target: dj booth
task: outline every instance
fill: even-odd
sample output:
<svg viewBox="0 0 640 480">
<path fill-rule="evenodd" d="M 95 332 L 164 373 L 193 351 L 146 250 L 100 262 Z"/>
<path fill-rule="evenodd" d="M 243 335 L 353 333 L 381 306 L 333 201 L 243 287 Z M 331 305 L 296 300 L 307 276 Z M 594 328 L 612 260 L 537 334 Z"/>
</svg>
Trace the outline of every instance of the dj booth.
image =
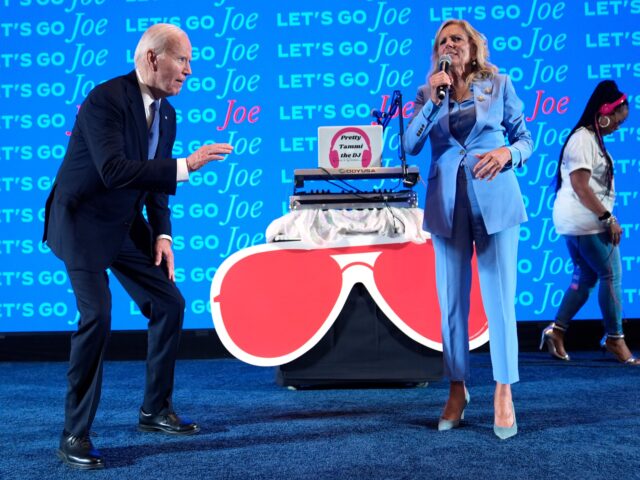
<svg viewBox="0 0 640 480">
<path fill-rule="evenodd" d="M 362 382 L 420 384 L 439 379 L 443 373 L 441 353 L 410 338 L 386 316 L 360 278 L 351 288 L 345 303 L 332 326 L 317 344 L 304 355 L 286 364 L 277 367 L 276 380 L 279 385 L 291 386 Z M 411 189 L 379 191 L 360 191 L 352 193 L 307 192 L 290 197 L 291 214 L 272 223 L 267 236 L 275 241 L 286 241 L 297 236 L 302 238 L 323 232 L 329 235 L 330 239 L 306 238 L 307 242 L 324 245 L 338 242 L 348 235 L 364 236 L 373 235 L 365 241 L 383 252 L 389 247 L 381 243 L 377 236 L 398 241 L 395 245 L 399 253 L 404 249 L 400 246 L 410 239 L 420 242 L 427 239 L 419 227 L 421 223 L 421 211 L 417 209 L 417 194 Z M 304 186 L 305 182 L 331 177 L 335 180 L 402 178 L 401 168 L 372 168 L 364 172 L 344 169 L 341 173 L 319 169 L 295 170 L 294 177 L 296 191 Z M 440 318 L 432 318 L 426 307 L 419 316 L 426 322 L 438 327 Z M 407 172 L 410 185 L 417 183 L 418 169 L 413 167 Z M 401 289 L 407 274 L 395 279 Z M 299 232 L 291 232 L 291 224 L 300 226 Z M 405 266 L 411 265 L 412 257 L 408 253 Z"/>
<path fill-rule="evenodd" d="M 388 112 L 377 112 L 378 126 L 318 127 L 318 168 L 294 170 L 294 191 L 290 199 L 290 212 L 270 224 L 266 236 L 269 243 L 240 250 L 223 262 L 212 281 L 211 308 L 215 328 L 223 344 L 236 357 L 250 364 L 277 367 L 276 381 L 281 385 L 294 387 L 346 383 L 383 383 L 422 384 L 442 376 L 442 342 L 433 250 L 429 235 L 422 230 L 422 216 L 413 187 L 419 179 L 418 167 L 407 167 L 402 138 L 404 134 L 402 93 L 396 90 L 391 98 Z M 469 323 L 470 349 L 488 341 L 488 328 L 481 302 L 478 278 L 473 276 Z M 393 118 L 398 118 L 400 167 L 381 167 L 383 130 Z"/>
<path fill-rule="evenodd" d="M 366 178 L 407 179 L 410 174 L 417 180 L 417 169 L 371 168 L 366 173 L 317 169 L 295 171 L 296 190 L 290 199 L 291 212 L 273 221 L 267 231 L 268 243 L 237 251 L 220 266 L 212 282 L 211 302 L 214 325 L 223 344 L 236 357 L 250 364 L 277 367 L 276 380 L 280 385 L 297 387 L 333 384 L 420 384 L 439 379 L 442 374 L 441 338 L 433 250 L 428 234 L 421 229 L 422 215 L 412 189 L 376 191 L 336 192 L 301 190 L 305 183 L 328 176 L 333 180 Z M 474 290 L 470 323 L 470 348 L 486 343 L 487 331 L 477 286 Z"/>
</svg>

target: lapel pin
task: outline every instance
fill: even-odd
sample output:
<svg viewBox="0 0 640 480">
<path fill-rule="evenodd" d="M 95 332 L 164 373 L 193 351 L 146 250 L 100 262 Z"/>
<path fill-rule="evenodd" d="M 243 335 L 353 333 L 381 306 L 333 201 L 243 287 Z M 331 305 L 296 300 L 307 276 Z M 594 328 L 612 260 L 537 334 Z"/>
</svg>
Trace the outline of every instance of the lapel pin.
<svg viewBox="0 0 640 480">
<path fill-rule="evenodd" d="M 491 87 L 487 87 L 484 89 L 484 93 L 486 94 L 490 94 L 492 90 Z"/>
<path fill-rule="evenodd" d="M 485 100 L 485 97 L 483 95 L 479 95 L 477 98 L 477 100 L 481 102 Z"/>
</svg>

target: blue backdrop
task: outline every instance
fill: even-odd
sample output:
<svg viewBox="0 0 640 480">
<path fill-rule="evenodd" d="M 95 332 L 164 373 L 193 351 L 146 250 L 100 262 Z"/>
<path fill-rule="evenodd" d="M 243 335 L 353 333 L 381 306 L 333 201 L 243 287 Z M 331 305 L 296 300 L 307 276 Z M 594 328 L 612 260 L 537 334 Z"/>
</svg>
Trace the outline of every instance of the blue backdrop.
<svg viewBox="0 0 640 480">
<path fill-rule="evenodd" d="M 44 202 L 64 153 L 77 109 L 88 91 L 99 82 L 131 70 L 133 51 L 142 32 L 153 23 L 168 22 L 181 26 L 193 40 L 193 72 L 179 96 L 170 100 L 178 111 L 178 137 L 174 154 L 183 157 L 205 142 L 227 142 L 235 145 L 234 155 L 193 175 L 189 184 L 181 185 L 172 201 L 177 281 L 187 301 L 186 328 L 210 328 L 209 286 L 218 265 L 235 250 L 264 242 L 267 224 L 287 212 L 294 169 L 317 166 L 317 126 L 371 123 L 370 110 L 383 108 L 394 89 L 402 90 L 409 117 L 415 93 L 430 69 L 430 51 L 435 32 L 444 18 L 465 18 L 487 36 L 493 63 L 512 76 L 535 141 L 536 151 L 519 175 L 531 219 L 522 228 L 516 313 L 521 321 L 552 319 L 573 267 L 551 222 L 552 186 L 560 147 L 598 80 L 612 77 L 630 96 L 630 119 L 607 140 L 607 147 L 614 157 L 618 195 L 616 212 L 625 230 L 622 243 L 624 311 L 627 318 L 640 318 L 640 255 L 639 160 L 640 0 L 528 1 L 318 1 L 297 0 L 265 1 L 77 0 L 0 0 L 0 332 L 57 331 L 75 329 L 75 305 L 64 267 L 41 242 Z M 147 322 L 114 280 L 114 329 L 144 329 Z M 385 165 L 397 166 L 398 124 L 393 120 L 384 135 L 383 156 Z M 579 314 L 584 318 L 600 318 L 595 298 Z M 427 152 L 409 161 L 426 171 L 430 158 Z M 422 205 L 425 187 L 418 189 Z"/>
</svg>

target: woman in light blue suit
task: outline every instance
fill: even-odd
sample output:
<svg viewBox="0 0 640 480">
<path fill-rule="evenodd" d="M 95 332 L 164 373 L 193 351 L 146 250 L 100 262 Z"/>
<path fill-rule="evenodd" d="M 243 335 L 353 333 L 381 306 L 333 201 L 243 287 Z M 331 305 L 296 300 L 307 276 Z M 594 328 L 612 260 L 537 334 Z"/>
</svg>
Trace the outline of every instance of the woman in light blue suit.
<svg viewBox="0 0 640 480">
<path fill-rule="evenodd" d="M 426 85 L 419 88 L 414 116 L 404 136 L 404 146 L 409 154 L 418 155 L 429 138 L 432 150 L 423 228 L 431 233 L 436 255 L 436 278 L 441 312 L 445 373 L 451 382 L 449 397 L 438 425 L 439 431 L 458 427 L 470 398 L 464 383 L 469 380 L 469 355 L 468 322 L 471 280 L 471 261 L 475 244 L 483 302 L 489 323 L 491 357 L 496 385 L 494 400 L 494 433 L 501 438 L 508 438 L 518 433 L 510 385 L 519 380 L 515 305 L 519 225 L 527 219 L 523 200 L 513 168 L 522 166 L 532 152 L 533 142 L 525 124 L 523 107 L 508 76 L 497 73 L 497 68 L 488 62 L 488 51 L 484 37 L 465 20 L 448 20 L 442 24 L 436 35 L 432 54 L 433 70 Z"/>
</svg>

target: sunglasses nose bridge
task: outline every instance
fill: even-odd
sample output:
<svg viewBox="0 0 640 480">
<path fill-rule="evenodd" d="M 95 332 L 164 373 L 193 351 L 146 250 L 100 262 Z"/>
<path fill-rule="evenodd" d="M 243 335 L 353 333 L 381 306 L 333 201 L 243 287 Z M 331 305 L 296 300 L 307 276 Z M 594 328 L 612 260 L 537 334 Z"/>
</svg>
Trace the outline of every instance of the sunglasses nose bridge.
<svg viewBox="0 0 640 480">
<path fill-rule="evenodd" d="M 371 252 L 348 254 L 330 255 L 338 264 L 342 271 L 342 282 L 341 296 L 335 304 L 341 309 L 346 301 L 346 297 L 342 294 L 350 292 L 353 286 L 357 283 L 362 283 L 372 296 L 381 298 L 374 276 L 374 267 L 376 261 L 382 252 Z"/>
<path fill-rule="evenodd" d="M 383 252 L 377 251 L 379 252 L 371 252 L 348 254 L 342 254 L 330 255 L 338 264 L 343 272 L 350 264 L 365 264 L 372 268 L 373 268 L 376 260 L 381 254 Z"/>
<path fill-rule="evenodd" d="M 373 270 L 370 266 L 359 263 L 360 264 L 353 264 L 347 267 L 343 272 L 342 278 L 343 282 L 341 292 L 349 292 L 356 283 L 362 283 L 370 293 L 377 292 L 377 288 L 373 274 Z"/>
</svg>

